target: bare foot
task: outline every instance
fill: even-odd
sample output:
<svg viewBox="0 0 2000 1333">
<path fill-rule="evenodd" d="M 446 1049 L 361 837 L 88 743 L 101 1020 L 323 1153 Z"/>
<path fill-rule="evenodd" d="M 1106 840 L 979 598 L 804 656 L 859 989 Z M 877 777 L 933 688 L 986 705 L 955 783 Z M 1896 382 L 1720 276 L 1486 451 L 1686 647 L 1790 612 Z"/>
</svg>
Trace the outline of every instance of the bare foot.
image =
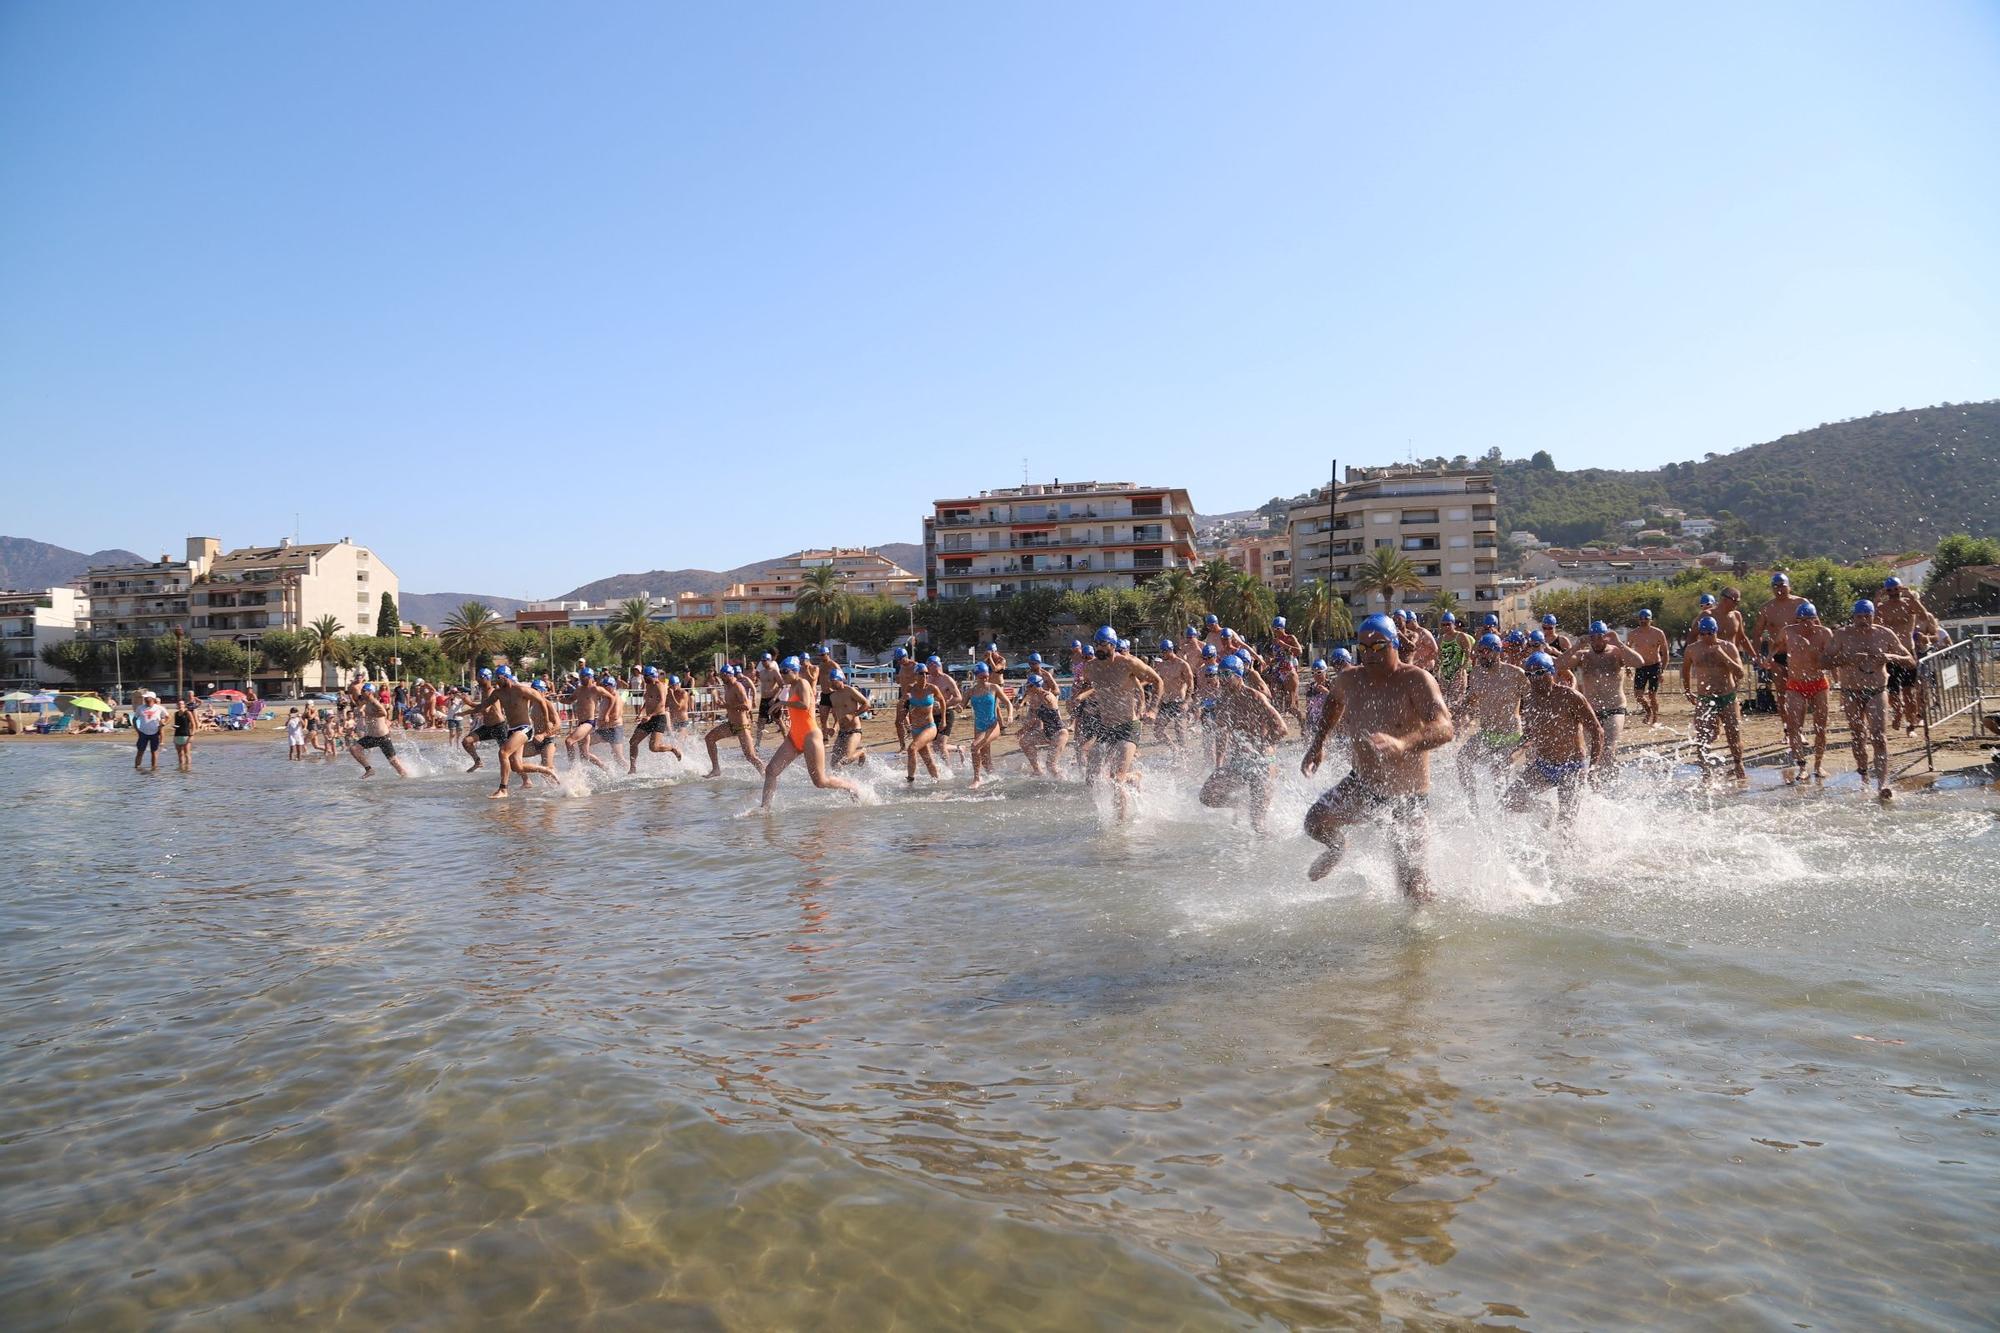
<svg viewBox="0 0 2000 1333">
<path fill-rule="evenodd" d="M 1890 802 L 1893 798 L 1893 791 L 1884 785 L 1879 792 L 1879 799 L 1884 802 Z"/>
<path fill-rule="evenodd" d="M 504 786 L 495 792 L 489 794 L 489 799 L 509 799 L 509 791 Z"/>
<path fill-rule="evenodd" d="M 1332 871 L 1342 855 L 1344 848 L 1329 848 L 1316 859 L 1308 871 L 1308 880 L 1319 881 Z"/>
<path fill-rule="evenodd" d="M 478 761 L 465 771 L 467 774 L 479 771 L 483 768 L 483 761 Z"/>
<path fill-rule="evenodd" d="M 371 767 L 364 767 L 364 771 L 363 774 L 364 778 L 373 776 L 374 771 Z"/>
</svg>

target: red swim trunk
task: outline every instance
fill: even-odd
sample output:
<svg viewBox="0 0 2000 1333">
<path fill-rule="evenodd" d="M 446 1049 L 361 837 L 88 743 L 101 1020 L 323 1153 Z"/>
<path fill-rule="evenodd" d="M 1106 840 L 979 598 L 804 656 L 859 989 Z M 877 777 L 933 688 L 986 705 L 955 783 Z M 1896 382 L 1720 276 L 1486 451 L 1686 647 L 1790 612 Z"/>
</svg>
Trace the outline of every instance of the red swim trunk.
<svg viewBox="0 0 2000 1333">
<path fill-rule="evenodd" d="M 1785 691 L 1808 696 L 1826 692 L 1830 686 L 1824 675 L 1810 679 L 1788 678 L 1785 683 Z"/>
</svg>

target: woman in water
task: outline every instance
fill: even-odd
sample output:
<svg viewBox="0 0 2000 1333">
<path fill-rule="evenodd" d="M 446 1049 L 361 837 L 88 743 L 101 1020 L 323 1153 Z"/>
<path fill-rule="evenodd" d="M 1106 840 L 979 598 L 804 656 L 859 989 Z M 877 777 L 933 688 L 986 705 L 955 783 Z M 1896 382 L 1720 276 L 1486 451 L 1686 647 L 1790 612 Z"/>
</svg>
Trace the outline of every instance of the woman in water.
<svg viewBox="0 0 2000 1333">
<path fill-rule="evenodd" d="M 974 683 L 966 695 L 975 726 L 974 736 L 970 749 L 972 772 L 971 788 L 979 788 L 984 780 L 982 774 L 991 772 L 993 767 L 991 751 L 995 739 L 1000 732 L 1003 709 L 1007 721 L 1013 721 L 1012 705 L 997 686 L 988 661 L 979 661 L 974 668 Z"/>
<path fill-rule="evenodd" d="M 785 738 L 765 766 L 761 808 L 769 808 L 780 775 L 795 757 L 804 756 L 808 774 L 815 788 L 845 790 L 854 800 L 859 800 L 859 788 L 849 780 L 829 775 L 824 740 L 815 713 L 818 697 L 816 669 L 802 664 L 797 656 L 787 656 L 779 666 L 780 686 L 779 701 L 785 713 L 786 727 Z"/>
<path fill-rule="evenodd" d="M 1049 676 L 1038 672 L 1027 677 L 1021 705 L 1029 720 L 1018 736 L 1021 752 L 1033 773 L 1040 775 L 1039 755 L 1047 751 L 1050 776 L 1061 778 L 1060 759 L 1067 732 L 1060 710 L 1053 680 Z"/>
<path fill-rule="evenodd" d="M 939 777 L 938 766 L 931 749 L 938 738 L 937 718 L 942 709 L 941 699 L 926 677 L 919 675 L 902 704 L 908 735 L 906 752 L 908 769 L 906 781 L 913 784 L 919 757 L 933 780 Z"/>
</svg>

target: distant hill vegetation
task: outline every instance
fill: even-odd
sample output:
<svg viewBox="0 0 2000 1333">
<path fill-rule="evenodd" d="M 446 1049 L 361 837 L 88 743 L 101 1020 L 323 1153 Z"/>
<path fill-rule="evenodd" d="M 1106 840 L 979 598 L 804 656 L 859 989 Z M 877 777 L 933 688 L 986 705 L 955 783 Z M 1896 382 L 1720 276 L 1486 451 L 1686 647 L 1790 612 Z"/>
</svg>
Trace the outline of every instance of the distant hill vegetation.
<svg viewBox="0 0 2000 1333">
<path fill-rule="evenodd" d="M 1645 471 L 1559 470 L 1547 454 L 1497 463 L 1501 531 L 1529 530 L 1545 541 L 1568 545 L 1621 534 L 1620 520 L 1640 517 L 1646 504 L 1670 505 L 1725 522 L 1715 543 L 1737 555 L 1822 554 L 1847 561 L 1933 547 L 1945 533 L 1992 531 L 2000 511 L 2000 400 L 1892 412 L 1821 426 L 1740 450 Z M 1769 550 L 1739 551 L 1748 540 Z"/>
<path fill-rule="evenodd" d="M 26 538 L 0 537 L 0 588 L 28 591 L 39 591 L 68 584 L 94 564 L 103 565 L 139 562 L 145 558 L 132 551 L 114 548 L 89 554 Z"/>
</svg>

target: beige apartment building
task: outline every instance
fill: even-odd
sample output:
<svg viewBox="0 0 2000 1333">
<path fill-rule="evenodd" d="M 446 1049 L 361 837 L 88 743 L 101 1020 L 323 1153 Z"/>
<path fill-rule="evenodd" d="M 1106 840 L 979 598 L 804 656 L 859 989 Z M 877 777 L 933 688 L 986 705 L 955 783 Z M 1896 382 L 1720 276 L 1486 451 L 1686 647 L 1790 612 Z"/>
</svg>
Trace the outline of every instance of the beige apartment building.
<svg viewBox="0 0 2000 1333">
<path fill-rule="evenodd" d="M 276 629 L 296 631 L 329 615 L 349 634 L 372 634 L 383 592 L 398 600 L 398 577 L 369 550 L 344 538 L 332 543 L 296 544 L 287 539 L 273 546 L 239 548 L 224 554 L 210 554 L 205 577 L 197 579 L 189 593 L 190 637 L 198 642 L 225 637 L 252 651 L 265 631 Z M 307 684 L 330 689 L 335 682 L 320 680 L 321 664 L 315 661 L 304 670 Z M 279 673 L 260 671 L 256 675 L 276 677 Z M 216 539 L 198 539 L 217 547 Z"/>
<path fill-rule="evenodd" d="M 1232 568 L 1248 573 L 1278 593 L 1291 590 L 1292 539 L 1288 531 L 1274 535 L 1246 538 L 1231 542 L 1223 551 L 1222 557 Z"/>
<path fill-rule="evenodd" d="M 795 599 L 811 569 L 830 565 L 840 577 L 842 590 L 854 597 L 884 597 L 903 605 L 922 599 L 923 579 L 867 548 L 825 548 L 802 551 L 786 558 L 777 568 L 758 578 L 734 584 L 711 600 L 710 615 L 715 613 L 714 603 L 719 603 L 722 615 L 759 614 L 773 620 L 795 610 Z"/>
<path fill-rule="evenodd" d="M 1288 511 L 1292 585 L 1330 578 L 1357 611 L 1369 600 L 1354 584 L 1357 569 L 1376 548 L 1393 548 L 1410 558 L 1426 590 L 1398 598 L 1398 604 L 1422 605 L 1448 589 L 1463 607 L 1484 610 L 1483 604 L 1499 600 L 1497 494 L 1491 473 L 1393 466 L 1380 468 L 1348 468 L 1330 519 L 1325 487 Z"/>
<path fill-rule="evenodd" d="M 1193 568 L 1196 557 L 1192 507 L 1187 490 L 1122 482 L 1055 482 L 980 492 L 972 497 L 938 500 L 924 524 L 927 592 L 938 599 L 1009 597 L 1031 586 L 1058 590 L 1138 587 L 1168 567 Z"/>
</svg>

